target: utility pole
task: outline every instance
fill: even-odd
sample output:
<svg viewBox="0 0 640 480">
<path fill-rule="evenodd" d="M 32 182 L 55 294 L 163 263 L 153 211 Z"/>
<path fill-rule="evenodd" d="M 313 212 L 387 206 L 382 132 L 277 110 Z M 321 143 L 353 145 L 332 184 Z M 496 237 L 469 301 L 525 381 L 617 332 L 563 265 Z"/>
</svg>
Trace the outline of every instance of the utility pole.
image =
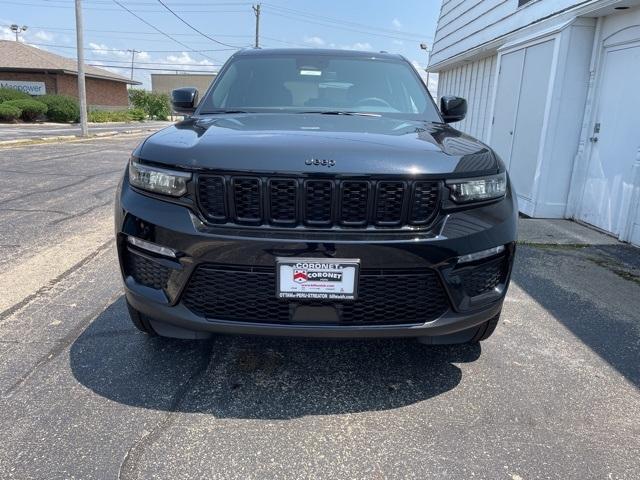
<svg viewBox="0 0 640 480">
<path fill-rule="evenodd" d="M 81 134 L 83 137 L 88 135 L 87 114 L 86 87 L 85 83 L 84 60 L 83 22 L 82 17 L 82 9 L 81 0 L 75 0 L 76 29 L 77 49 L 78 90 L 80 109 L 80 118 Z"/>
<path fill-rule="evenodd" d="M 131 71 L 130 76 L 131 80 L 133 80 L 134 72 L 134 64 L 135 54 L 141 52 L 134 49 L 128 49 L 127 52 L 131 52 L 132 56 L 131 61 Z"/>
<path fill-rule="evenodd" d="M 261 4 L 258 3 L 257 5 L 253 6 L 252 7 L 256 17 L 255 36 L 255 48 L 260 48 L 259 43 L 259 34 L 260 20 L 261 8 Z"/>
</svg>

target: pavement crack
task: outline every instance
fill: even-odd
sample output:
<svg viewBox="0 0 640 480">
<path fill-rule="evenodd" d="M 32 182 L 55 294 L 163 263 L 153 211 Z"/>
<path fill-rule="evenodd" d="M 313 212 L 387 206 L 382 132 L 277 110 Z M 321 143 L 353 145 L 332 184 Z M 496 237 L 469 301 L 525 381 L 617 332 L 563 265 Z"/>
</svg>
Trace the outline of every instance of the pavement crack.
<svg viewBox="0 0 640 480">
<path fill-rule="evenodd" d="M 69 212 L 65 212 L 60 210 L 35 209 L 27 209 L 7 208 L 0 208 L 0 211 L 12 212 L 33 213 L 51 213 L 63 215 L 69 215 Z"/>
<path fill-rule="evenodd" d="M 68 216 L 53 221 L 49 223 L 50 226 L 57 225 L 64 222 L 72 219 L 76 219 L 80 217 L 90 213 L 98 209 L 113 203 L 112 198 L 106 201 L 88 208 L 82 211 L 72 215 L 66 215 Z M 112 188 L 114 187 L 109 187 Z"/>
<path fill-rule="evenodd" d="M 54 160 L 66 159 L 81 156 L 86 156 L 87 152 L 83 149 L 79 152 L 75 153 L 69 153 L 62 155 L 53 156 L 49 156 L 42 158 L 35 158 L 28 162 L 28 165 L 32 165 L 36 163 L 47 163 Z M 94 150 L 94 154 L 108 150 L 108 148 L 104 148 L 106 149 Z"/>
<path fill-rule="evenodd" d="M 10 173 L 24 175 L 45 176 L 68 177 L 84 177 L 84 175 L 78 174 L 56 173 L 36 171 L 8 170 L 10 169 L 0 169 L 0 173 Z"/>
<path fill-rule="evenodd" d="M 118 480 L 124 480 L 138 478 L 138 469 L 143 456 L 146 450 L 152 446 L 173 423 L 177 413 L 187 396 L 207 371 L 211 358 L 211 354 L 213 350 L 213 340 L 208 340 L 202 350 L 199 362 L 190 377 L 177 389 L 170 406 L 163 418 L 154 428 L 144 434 L 136 441 L 131 446 L 127 451 L 120 466 L 118 473 Z"/>
<path fill-rule="evenodd" d="M 35 195 L 52 193 L 76 186 L 80 185 L 100 176 L 106 175 L 115 174 L 120 172 L 120 170 L 111 170 L 81 177 L 81 179 L 64 185 L 48 189 L 37 190 L 35 191 L 29 192 L 9 198 L 0 202 L 0 205 L 8 204 L 17 200 L 24 200 L 24 199 Z"/>
</svg>

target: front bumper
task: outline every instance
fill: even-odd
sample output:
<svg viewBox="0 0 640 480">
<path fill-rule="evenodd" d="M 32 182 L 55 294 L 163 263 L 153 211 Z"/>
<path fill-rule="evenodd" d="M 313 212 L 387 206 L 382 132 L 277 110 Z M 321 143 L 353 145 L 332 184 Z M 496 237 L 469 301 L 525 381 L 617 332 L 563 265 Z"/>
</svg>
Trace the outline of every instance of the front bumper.
<svg viewBox="0 0 640 480">
<path fill-rule="evenodd" d="M 381 235 L 375 234 L 364 237 L 338 235 L 329 240 L 330 231 L 316 234 L 297 231 L 279 236 L 268 230 L 237 231 L 207 226 L 187 207 L 148 196 L 131 188 L 125 178 L 118 192 L 115 217 L 118 250 L 127 299 L 134 308 L 153 319 L 153 327 L 162 335 L 186 338 L 199 338 L 211 332 L 246 334 L 339 337 L 404 337 L 449 335 L 484 323 L 499 312 L 508 287 L 515 248 L 517 212 L 511 193 L 501 201 L 480 207 L 452 213 L 439 219 L 430 232 Z M 359 258 L 363 269 L 383 275 L 390 272 L 435 271 L 446 295 L 447 307 L 436 316 L 425 320 L 384 324 L 323 322 L 296 323 L 287 318 L 270 321 L 256 317 L 231 320 L 201 315 L 186 306 L 182 296 L 198 266 L 212 265 L 245 270 L 273 269 L 278 256 Z M 465 266 L 456 265 L 459 256 L 491 248 L 499 245 L 507 246 L 503 255 L 504 269 L 489 291 L 470 296 L 462 278 L 465 271 L 483 268 L 484 260 Z M 167 275 L 142 283 L 131 275 L 130 255 L 162 266 Z M 126 242 L 127 236 L 133 236 L 177 251 L 177 259 L 166 258 L 134 247 Z"/>
</svg>

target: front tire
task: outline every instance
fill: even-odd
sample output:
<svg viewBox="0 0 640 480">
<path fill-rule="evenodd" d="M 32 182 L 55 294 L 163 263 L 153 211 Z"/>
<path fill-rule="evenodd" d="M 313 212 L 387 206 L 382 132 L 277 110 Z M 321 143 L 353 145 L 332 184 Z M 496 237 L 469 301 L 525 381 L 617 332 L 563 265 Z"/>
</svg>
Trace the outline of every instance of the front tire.
<svg viewBox="0 0 640 480">
<path fill-rule="evenodd" d="M 428 345 L 450 345 L 469 344 L 474 345 L 489 338 L 495 330 L 500 318 L 501 312 L 500 310 L 494 317 L 482 324 L 474 327 L 451 334 L 438 336 L 424 337 L 419 337 L 418 342 Z"/>
<path fill-rule="evenodd" d="M 489 338 L 494 332 L 500 319 L 501 311 L 492 318 L 490 320 L 479 326 L 477 331 L 473 337 L 466 343 L 474 344 L 485 340 Z"/>
<path fill-rule="evenodd" d="M 131 320 L 134 326 L 140 331 L 152 337 L 159 336 L 153 328 L 148 318 L 143 314 L 130 305 L 127 300 L 127 306 Z"/>
</svg>

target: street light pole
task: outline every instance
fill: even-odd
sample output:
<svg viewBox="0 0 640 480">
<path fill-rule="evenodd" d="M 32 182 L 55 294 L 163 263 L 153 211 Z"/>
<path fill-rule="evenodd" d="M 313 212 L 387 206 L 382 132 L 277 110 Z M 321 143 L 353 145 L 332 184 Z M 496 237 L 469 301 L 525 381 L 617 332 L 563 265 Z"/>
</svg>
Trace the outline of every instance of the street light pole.
<svg viewBox="0 0 640 480">
<path fill-rule="evenodd" d="M 427 88 L 429 88 L 429 75 L 430 73 L 428 69 L 429 65 L 430 57 L 430 53 L 431 51 L 426 43 L 421 43 L 419 47 L 427 53 L 427 66 L 426 70 L 427 76 Z"/>
<path fill-rule="evenodd" d="M 11 31 L 13 31 L 15 35 L 15 41 L 18 42 L 19 40 L 19 33 L 26 31 L 28 28 L 26 25 L 20 26 L 16 24 L 12 24 L 10 27 Z"/>
<path fill-rule="evenodd" d="M 80 109 L 80 118 L 81 136 L 88 136 L 87 113 L 87 104 L 86 95 L 84 55 L 83 27 L 82 10 L 81 0 L 75 0 L 76 29 L 77 49 L 78 92 Z"/>
</svg>

